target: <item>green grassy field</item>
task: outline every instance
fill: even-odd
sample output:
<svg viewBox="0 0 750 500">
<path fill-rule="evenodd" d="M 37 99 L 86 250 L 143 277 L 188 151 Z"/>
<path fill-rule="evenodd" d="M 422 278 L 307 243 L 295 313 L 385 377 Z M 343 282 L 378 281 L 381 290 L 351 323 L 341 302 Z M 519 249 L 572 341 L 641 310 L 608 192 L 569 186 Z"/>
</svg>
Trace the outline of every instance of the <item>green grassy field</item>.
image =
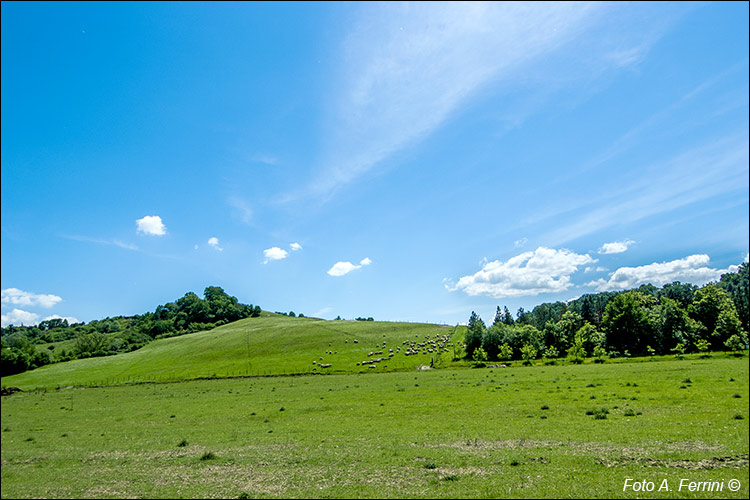
<svg viewBox="0 0 750 500">
<path fill-rule="evenodd" d="M 25 389 L 89 385 L 110 385 L 147 381 L 159 381 L 222 377 L 321 373 L 357 373 L 363 371 L 388 371 L 411 370 L 423 364 L 428 365 L 432 362 L 440 366 L 449 363 L 453 356 L 452 348 L 448 347 L 449 352 L 432 352 L 422 349 L 418 355 L 406 355 L 405 341 L 424 343 L 429 339 L 453 335 L 457 339 L 463 339 L 464 328 L 442 325 L 403 323 L 349 321 L 328 321 L 272 315 L 267 317 L 245 319 L 208 331 L 155 341 L 134 352 L 107 357 L 78 360 L 50 365 L 31 371 L 3 378 L 3 386 L 15 386 Z M 390 349 L 394 350 L 393 357 L 372 365 L 356 365 L 369 359 L 388 358 Z M 321 369 L 320 364 L 332 365 Z"/>
<path fill-rule="evenodd" d="M 404 372 L 209 380 L 26 392 L 2 398 L 2 497 L 343 497 L 631 497 L 748 498 L 748 359 L 719 358 L 715 359 L 570 366 L 544 366 L 466 370 L 432 370 Z M 625 479 L 654 481 L 657 489 L 666 478 L 671 492 L 623 492 Z M 680 479 L 722 483 L 723 491 L 714 493 L 678 491 Z M 606 419 L 586 413 L 607 408 Z M 728 490 L 732 479 L 742 484 L 738 492 Z"/>
<path fill-rule="evenodd" d="M 519 366 L 469 369 L 470 363 L 452 361 L 453 351 L 446 339 L 461 340 L 464 328 L 424 324 L 334 321 L 269 316 L 236 322 L 213 330 L 157 341 L 129 354 L 62 363 L 1 379 L 3 387 L 16 386 L 25 390 L 2 399 L 2 497 L 148 497 L 631 497 L 748 498 L 748 361 L 723 354 L 709 358 L 611 360 L 604 364 Z M 722 491 L 691 491 L 679 481 L 713 481 Z M 622 490 L 627 479 L 654 482 L 654 491 Z M 361 362 L 384 357 L 373 369 Z M 740 480 L 739 491 L 730 490 L 731 480 Z"/>
</svg>

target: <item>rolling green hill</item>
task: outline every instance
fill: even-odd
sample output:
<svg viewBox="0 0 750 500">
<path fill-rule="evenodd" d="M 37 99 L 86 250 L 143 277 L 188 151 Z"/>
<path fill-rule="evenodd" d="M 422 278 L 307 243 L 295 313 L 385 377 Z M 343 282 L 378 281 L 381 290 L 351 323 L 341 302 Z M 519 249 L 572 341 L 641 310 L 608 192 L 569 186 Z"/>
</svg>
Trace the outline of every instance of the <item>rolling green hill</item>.
<svg viewBox="0 0 750 500">
<path fill-rule="evenodd" d="M 410 370 L 433 362 L 438 365 L 449 362 L 453 356 L 453 346 L 445 341 L 451 335 L 455 341 L 463 338 L 465 328 L 442 325 L 361 321 L 327 321 L 310 318 L 295 318 L 277 315 L 269 315 L 259 318 L 249 318 L 207 331 L 155 341 L 136 351 L 115 356 L 84 359 L 50 365 L 2 379 L 2 386 L 15 386 L 25 389 L 88 385 L 107 385 L 145 381 L 169 381 L 216 377 L 327 373 L 351 373 Z M 380 357 L 381 362 L 360 364 Z M 418 349 L 420 354 L 410 354 Z"/>
</svg>

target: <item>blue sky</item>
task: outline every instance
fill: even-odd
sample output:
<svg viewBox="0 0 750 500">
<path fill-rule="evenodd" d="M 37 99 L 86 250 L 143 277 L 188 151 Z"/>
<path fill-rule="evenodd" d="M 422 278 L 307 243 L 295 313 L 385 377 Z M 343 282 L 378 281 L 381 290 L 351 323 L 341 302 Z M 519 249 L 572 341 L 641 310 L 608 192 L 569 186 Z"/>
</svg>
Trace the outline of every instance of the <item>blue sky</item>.
<svg viewBox="0 0 750 500">
<path fill-rule="evenodd" d="M 498 305 L 515 310 L 593 292 L 680 281 L 704 284 L 748 259 L 748 3 L 403 4 L 349 3 L 2 3 L 1 279 L 3 324 L 30 324 L 53 316 L 88 321 L 108 316 L 138 314 L 212 284 L 268 311 L 293 311 L 325 318 L 371 316 L 381 320 L 464 323 L 473 309 L 490 322 Z"/>
</svg>

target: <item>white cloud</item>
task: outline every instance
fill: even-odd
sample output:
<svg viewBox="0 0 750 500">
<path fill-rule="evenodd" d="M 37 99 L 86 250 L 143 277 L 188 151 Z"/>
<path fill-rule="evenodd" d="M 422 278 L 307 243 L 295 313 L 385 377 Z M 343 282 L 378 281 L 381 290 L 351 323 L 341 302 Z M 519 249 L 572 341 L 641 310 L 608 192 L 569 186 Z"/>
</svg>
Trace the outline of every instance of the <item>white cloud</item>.
<svg viewBox="0 0 750 500">
<path fill-rule="evenodd" d="M 264 254 L 265 258 L 264 265 L 270 261 L 275 260 L 282 260 L 288 256 L 288 252 L 278 247 L 274 247 L 264 250 Z"/>
<path fill-rule="evenodd" d="M 233 196 L 227 200 L 228 204 L 235 209 L 235 215 L 245 224 L 250 225 L 253 215 L 253 210 L 245 200 L 237 196 Z"/>
<path fill-rule="evenodd" d="M 218 251 L 224 251 L 222 250 L 224 249 L 219 246 L 219 241 L 217 237 L 210 237 L 208 241 L 208 245 L 209 245 Z"/>
<path fill-rule="evenodd" d="M 290 244 L 290 247 L 292 251 L 297 251 L 302 250 L 303 247 L 298 243 L 295 242 Z"/>
<path fill-rule="evenodd" d="M 332 268 L 327 271 L 328 274 L 332 276 L 342 276 L 354 270 L 362 267 L 355 265 L 348 261 L 342 262 L 340 261 L 333 265 Z"/>
<path fill-rule="evenodd" d="M 108 245 L 113 245 L 125 249 L 134 251 L 138 251 L 139 249 L 136 245 L 128 243 L 123 242 L 119 240 L 113 239 L 109 240 L 96 238 L 92 238 L 84 236 L 76 235 L 60 235 L 60 237 L 71 240 L 76 241 L 95 243 L 99 244 Z"/>
<path fill-rule="evenodd" d="M 157 236 L 161 236 L 166 234 L 166 228 L 160 216 L 146 216 L 136 221 L 137 225 L 137 232 Z"/>
<path fill-rule="evenodd" d="M 539 246 L 535 251 L 526 252 L 511 258 L 507 262 L 495 261 L 487 262 L 478 273 L 460 278 L 455 287 L 446 286 L 450 291 L 461 290 L 471 296 L 486 295 L 495 298 L 531 296 L 540 294 L 565 291 L 571 286 L 570 275 L 576 272 L 580 267 L 597 261 L 587 254 L 581 255 L 565 249 L 556 250 Z"/>
<path fill-rule="evenodd" d="M 336 109 L 342 126 L 331 135 L 329 166 L 312 186 L 313 194 L 329 194 L 368 171 L 385 158 L 434 131 L 463 103 L 481 87 L 526 62 L 553 50 L 573 36 L 575 29 L 597 8 L 590 4 L 569 5 L 558 3 L 539 5 L 531 3 L 442 3 L 380 4 L 362 6 L 362 16 L 344 43 L 345 69 L 337 94 L 340 98 Z"/>
<path fill-rule="evenodd" d="M 618 242 L 604 243 L 598 251 L 599 254 L 612 254 L 621 253 L 627 251 L 629 246 L 636 242 L 627 238 L 626 240 Z"/>
<path fill-rule="evenodd" d="M 10 288 L 0 291 L 0 301 L 3 303 L 9 303 L 14 305 L 29 306 L 39 306 L 45 308 L 51 308 L 62 300 L 62 298 L 58 296 L 50 294 L 35 294 L 30 292 L 26 292 L 16 288 Z"/>
<path fill-rule="evenodd" d="M 45 321 L 53 319 L 63 319 L 67 321 L 69 325 L 72 324 L 78 323 L 80 322 L 77 318 L 73 317 L 64 317 L 57 315 L 52 315 L 44 318 L 43 317 L 43 321 Z"/>
<path fill-rule="evenodd" d="M 0 322 L 3 328 L 9 325 L 22 326 L 20 325 L 29 326 L 37 324 L 40 316 L 37 314 L 14 308 L 10 313 L 0 315 Z"/>
<path fill-rule="evenodd" d="M 595 286 L 598 291 L 607 291 L 631 289 L 649 283 L 655 286 L 659 286 L 676 281 L 695 284 L 700 286 L 710 281 L 718 280 L 722 274 L 729 272 L 736 272 L 738 266 L 730 266 L 726 269 L 714 269 L 707 267 L 710 260 L 709 256 L 705 254 L 698 254 L 667 262 L 656 263 L 635 267 L 621 267 L 614 272 L 608 280 L 601 279 L 588 283 L 587 286 Z"/>
<path fill-rule="evenodd" d="M 317 311 L 312 314 L 312 317 L 321 318 L 334 310 L 332 307 L 328 306 Z"/>
<path fill-rule="evenodd" d="M 372 263 L 370 259 L 366 257 L 360 261 L 360 265 L 356 265 L 351 263 L 347 261 L 341 262 L 337 262 L 333 267 L 326 272 L 332 276 L 341 276 L 345 275 L 354 270 L 359 269 Z"/>
<path fill-rule="evenodd" d="M 603 272 L 608 270 L 609 269 L 601 266 L 595 266 L 597 267 L 591 266 L 587 266 L 584 270 L 585 273 L 596 272 Z"/>
<path fill-rule="evenodd" d="M 520 239 L 515 241 L 514 242 L 514 246 L 517 247 L 522 247 L 528 242 L 528 238 L 524 237 Z"/>
<path fill-rule="evenodd" d="M 363 2 L 342 47 L 338 65 L 342 70 L 331 77 L 332 113 L 330 121 L 336 125 L 329 131 L 318 174 L 305 192 L 287 195 L 286 202 L 304 195 L 330 197 L 339 189 L 364 175 L 393 154 L 419 142 L 448 121 L 464 106 L 485 91 L 513 92 L 518 88 L 535 95 L 531 100 L 542 103 L 560 89 L 596 86 L 582 84 L 641 61 L 683 8 L 648 8 L 654 11 L 633 10 L 613 3 L 567 2 Z M 501 119 L 510 123 L 519 121 L 514 104 L 508 104 Z M 560 52 L 574 44 L 567 53 Z"/>
<path fill-rule="evenodd" d="M 613 182 L 610 188 L 603 186 L 599 195 L 565 211 L 564 221 L 559 215 L 561 211 L 558 207 L 552 215 L 535 220 L 522 220 L 518 223 L 525 226 L 545 220 L 549 222 L 559 220 L 554 230 L 542 235 L 543 239 L 558 245 L 615 225 L 629 224 L 658 214 L 667 213 L 689 205 L 719 196 L 740 192 L 748 186 L 748 144 L 747 133 L 743 132 L 703 144 L 663 161 L 659 161 L 642 168 L 632 182 Z"/>
</svg>

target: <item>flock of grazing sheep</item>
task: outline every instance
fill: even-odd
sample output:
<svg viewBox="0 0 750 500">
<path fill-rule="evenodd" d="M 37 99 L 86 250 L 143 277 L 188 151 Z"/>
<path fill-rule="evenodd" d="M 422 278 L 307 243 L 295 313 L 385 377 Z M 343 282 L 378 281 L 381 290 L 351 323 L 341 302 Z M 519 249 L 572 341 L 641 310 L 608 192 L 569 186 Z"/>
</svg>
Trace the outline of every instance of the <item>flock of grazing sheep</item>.
<svg viewBox="0 0 750 500">
<path fill-rule="evenodd" d="M 444 352 L 450 352 L 448 347 L 453 345 L 450 341 L 450 336 L 438 333 L 433 336 L 425 335 L 425 340 L 421 342 L 414 340 L 404 340 L 399 346 L 388 348 L 386 340 L 375 345 L 375 350 L 371 351 L 367 354 L 368 359 L 363 361 L 357 362 L 356 366 L 368 366 L 372 369 L 376 368 L 378 363 L 387 361 L 397 355 L 402 353 L 402 346 L 404 346 L 403 355 L 408 356 L 423 354 L 440 354 Z M 324 359 L 322 355 L 318 360 L 311 361 L 314 366 L 313 371 L 317 371 L 317 367 L 323 369 L 333 367 L 332 363 L 321 363 Z M 338 351 L 327 350 L 324 354 L 329 355 L 337 355 Z M 355 339 L 353 343 L 358 345 L 359 341 Z M 345 338 L 344 343 L 348 344 L 349 340 Z M 332 343 L 329 343 L 329 347 L 332 347 Z M 385 369 L 389 365 L 383 365 Z M 387 355 L 384 351 L 388 349 Z"/>
</svg>

